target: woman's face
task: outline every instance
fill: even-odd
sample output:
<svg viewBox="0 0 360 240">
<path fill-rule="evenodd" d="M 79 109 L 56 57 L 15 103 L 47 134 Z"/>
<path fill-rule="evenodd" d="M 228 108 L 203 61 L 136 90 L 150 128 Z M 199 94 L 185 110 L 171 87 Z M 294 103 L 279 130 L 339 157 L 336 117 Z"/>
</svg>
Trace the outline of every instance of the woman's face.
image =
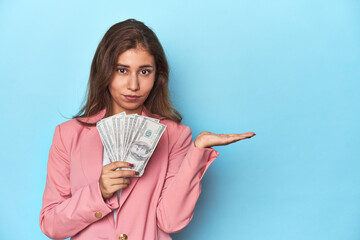
<svg viewBox="0 0 360 240">
<path fill-rule="evenodd" d="M 109 86 L 109 90 L 112 98 L 113 114 L 116 114 L 124 111 L 128 114 L 132 114 L 134 113 L 141 114 L 143 105 L 149 94 L 154 84 L 155 78 L 155 62 L 154 57 L 141 47 L 134 49 L 130 49 L 121 54 L 118 58 L 116 69 Z"/>
</svg>

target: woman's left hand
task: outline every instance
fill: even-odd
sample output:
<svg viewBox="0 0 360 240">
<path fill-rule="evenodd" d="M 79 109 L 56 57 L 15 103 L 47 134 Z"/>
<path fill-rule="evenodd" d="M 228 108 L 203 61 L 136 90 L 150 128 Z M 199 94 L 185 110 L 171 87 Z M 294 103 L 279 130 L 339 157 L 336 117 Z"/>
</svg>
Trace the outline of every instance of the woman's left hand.
<svg viewBox="0 0 360 240">
<path fill-rule="evenodd" d="M 209 132 L 204 131 L 206 132 L 201 132 L 196 139 L 194 143 L 196 147 L 201 148 L 206 148 L 215 146 L 226 145 L 236 142 L 240 140 L 253 137 L 255 134 L 254 132 L 250 132 L 239 134 L 216 134 Z"/>
</svg>

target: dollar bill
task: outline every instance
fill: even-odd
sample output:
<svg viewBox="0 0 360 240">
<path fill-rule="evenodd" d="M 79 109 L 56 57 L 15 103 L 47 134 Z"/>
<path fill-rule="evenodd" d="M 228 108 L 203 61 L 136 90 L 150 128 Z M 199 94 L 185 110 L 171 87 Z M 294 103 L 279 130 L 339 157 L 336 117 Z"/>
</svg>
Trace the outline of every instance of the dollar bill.
<svg viewBox="0 0 360 240">
<path fill-rule="evenodd" d="M 123 161 L 131 163 L 135 166 L 132 169 L 139 172 L 138 178 L 142 176 L 145 170 L 146 166 L 167 126 L 160 123 L 158 119 L 143 116 L 135 114 L 127 115 L 123 112 L 101 120 L 96 125 L 105 151 L 111 162 L 118 161 Z"/>
</svg>

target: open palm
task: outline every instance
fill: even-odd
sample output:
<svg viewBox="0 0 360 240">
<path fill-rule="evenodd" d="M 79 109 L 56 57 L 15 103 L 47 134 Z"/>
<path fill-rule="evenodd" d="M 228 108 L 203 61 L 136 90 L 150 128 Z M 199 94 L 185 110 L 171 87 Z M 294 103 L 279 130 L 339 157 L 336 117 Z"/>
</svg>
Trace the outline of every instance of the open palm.
<svg viewBox="0 0 360 240">
<path fill-rule="evenodd" d="M 195 146 L 200 148 L 204 148 L 223 145 L 227 145 L 238 141 L 244 139 L 253 137 L 255 134 L 254 132 L 250 132 L 239 134 L 215 134 L 210 132 L 204 131 L 199 134 L 195 141 Z"/>
</svg>

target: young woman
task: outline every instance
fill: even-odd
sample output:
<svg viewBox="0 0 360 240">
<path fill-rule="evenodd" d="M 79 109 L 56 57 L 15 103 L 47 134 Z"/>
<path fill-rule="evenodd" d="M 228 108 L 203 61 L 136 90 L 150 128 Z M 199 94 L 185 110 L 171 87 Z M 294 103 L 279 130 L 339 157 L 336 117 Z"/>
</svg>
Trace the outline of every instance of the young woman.
<svg viewBox="0 0 360 240">
<path fill-rule="evenodd" d="M 180 123 L 182 117 L 171 105 L 168 94 L 168 64 L 162 47 L 153 31 L 141 22 L 130 19 L 114 25 L 108 30 L 97 48 L 91 67 L 86 103 L 74 118 L 61 124 L 56 127 L 49 155 L 47 180 L 43 198 L 43 204 L 40 215 L 40 228 L 49 238 L 62 239 L 70 237 L 74 239 L 128 239 L 132 240 L 151 239 L 171 239 L 169 234 L 183 229 L 192 219 L 193 211 L 201 190 L 201 179 L 209 166 L 219 154 L 211 146 L 224 145 L 254 136 L 253 132 L 241 134 L 215 134 L 208 132 L 202 132 L 193 143 L 190 128 Z M 134 113 L 158 119 L 166 128 L 141 177 L 135 177 L 138 173 L 132 170 L 129 163 L 120 161 L 109 163 L 104 153 L 100 137 L 95 125 L 99 120 L 121 112 Z M 115 193 L 120 191 L 120 199 Z"/>
</svg>

